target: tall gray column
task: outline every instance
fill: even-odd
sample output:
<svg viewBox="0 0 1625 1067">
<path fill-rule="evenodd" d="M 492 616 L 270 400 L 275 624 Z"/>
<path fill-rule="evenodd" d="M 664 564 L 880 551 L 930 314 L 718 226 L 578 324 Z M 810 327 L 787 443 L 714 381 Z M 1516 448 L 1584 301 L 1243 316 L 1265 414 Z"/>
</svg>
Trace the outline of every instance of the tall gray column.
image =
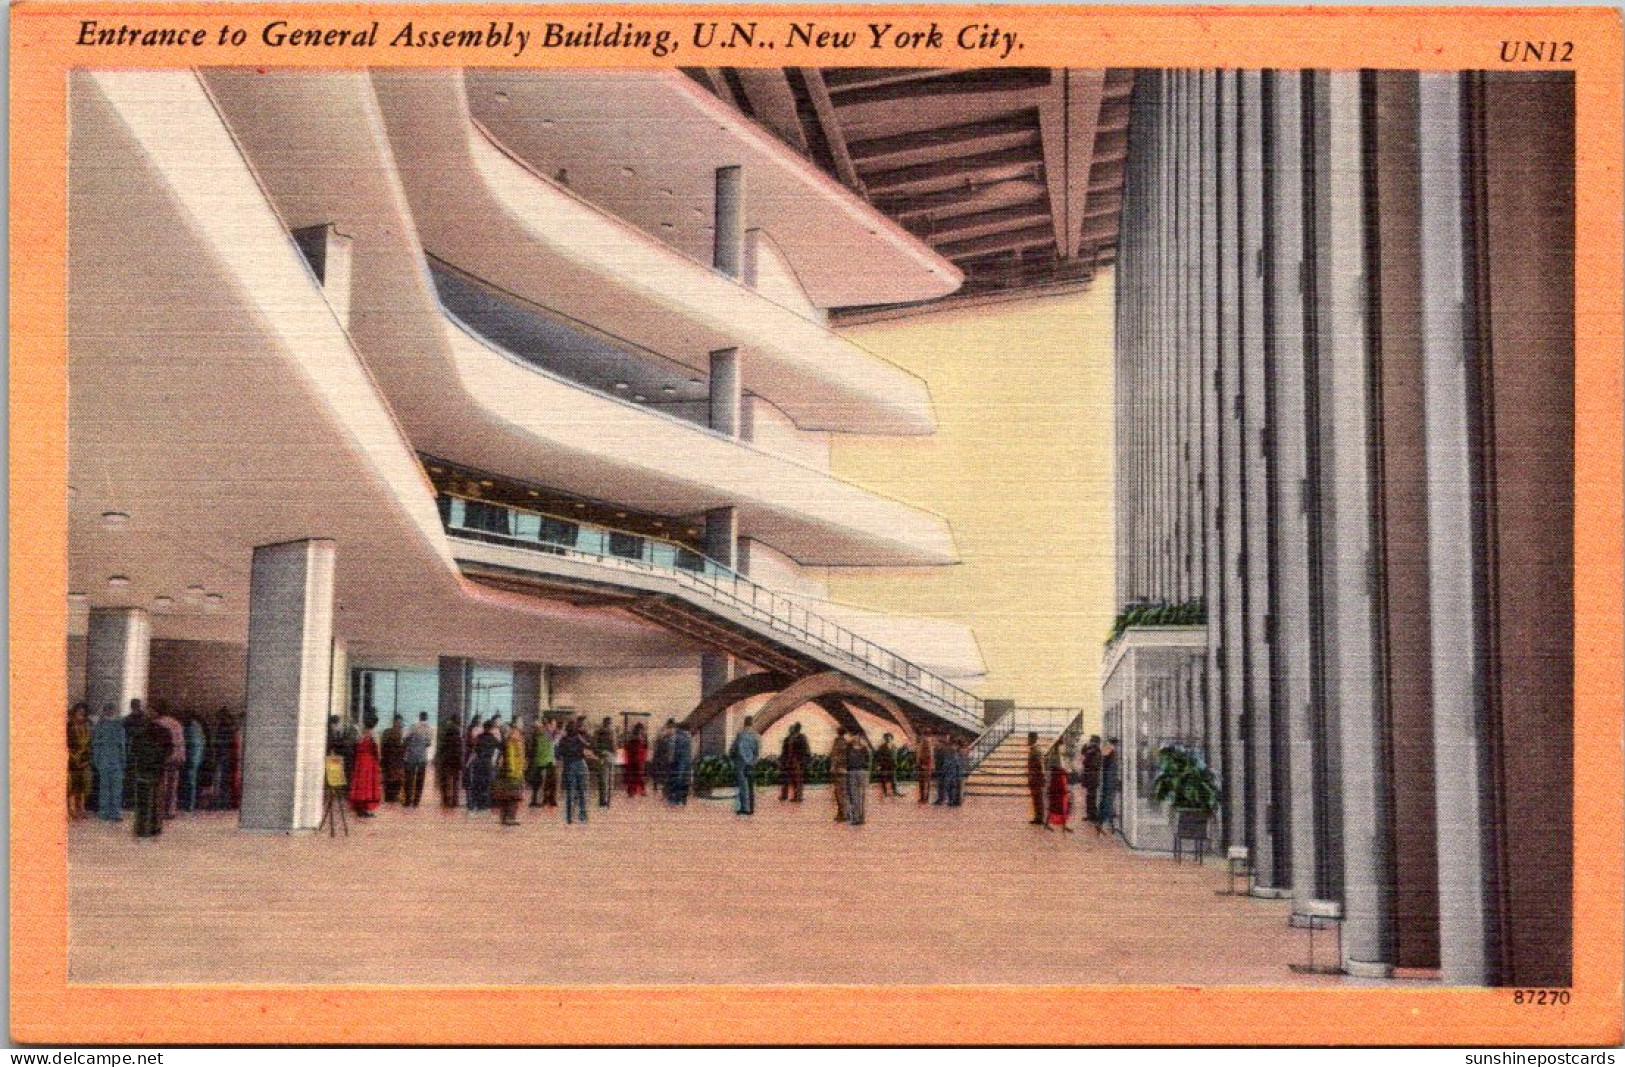
<svg viewBox="0 0 1625 1067">
<path fill-rule="evenodd" d="M 1252 831 L 1251 861 L 1256 895 L 1275 896 L 1289 886 L 1289 867 L 1277 858 L 1284 856 L 1287 843 L 1276 831 L 1279 821 L 1275 795 L 1282 776 L 1276 774 L 1278 751 L 1274 713 L 1274 646 L 1272 597 L 1275 531 L 1271 491 L 1274 469 L 1272 449 L 1271 388 L 1265 293 L 1273 268 L 1265 259 L 1265 187 L 1263 75 L 1255 70 L 1239 73 L 1240 133 L 1238 143 L 1237 182 L 1240 199 L 1239 293 L 1242 400 L 1245 527 L 1243 535 L 1246 587 L 1247 735 Z"/>
<path fill-rule="evenodd" d="M 243 732 L 241 828 L 251 830 L 288 831 L 317 828 L 322 815 L 326 720 L 330 704 L 335 547 L 331 540 L 306 540 L 259 547 L 253 553 L 250 590 L 246 696 Z"/>
<path fill-rule="evenodd" d="M 1449 983 L 1480 985 L 1492 982 L 1492 911 L 1487 896 L 1493 880 L 1493 858 L 1485 845 L 1486 735 L 1485 652 L 1480 623 L 1484 609 L 1481 531 L 1477 528 L 1473 492 L 1476 481 L 1473 379 L 1479 370 L 1470 345 L 1463 310 L 1467 299 L 1460 74 L 1422 73 L 1419 92 L 1423 354 L 1434 726 L 1441 977 Z"/>
<path fill-rule="evenodd" d="M 438 689 L 437 718 L 442 723 L 454 718 L 465 728 L 469 725 L 470 701 L 472 690 L 472 661 L 463 657 L 441 656 L 438 662 Z"/>
<path fill-rule="evenodd" d="M 151 629 L 150 616 L 144 608 L 98 608 L 90 611 L 87 639 L 86 700 L 94 716 L 110 705 L 119 716 L 129 713 L 131 700 L 146 700 L 149 672 Z"/>
<path fill-rule="evenodd" d="M 739 353 L 735 347 L 710 352 L 709 381 L 709 421 L 711 428 L 730 437 L 738 438 L 741 431 L 742 380 L 739 363 Z"/>
<path fill-rule="evenodd" d="M 710 510 L 705 513 L 704 535 L 706 555 L 730 568 L 737 568 L 739 564 L 737 512 L 732 506 Z M 733 679 L 735 666 L 733 657 L 721 652 L 707 651 L 701 654 L 701 697 L 709 696 Z M 719 715 L 704 727 L 699 738 L 699 748 L 704 755 L 725 751 L 730 740 L 726 715 Z"/>
<path fill-rule="evenodd" d="M 744 190 L 742 168 L 738 166 L 718 167 L 715 173 L 714 225 L 713 236 L 713 265 L 719 271 L 736 279 L 741 277 L 744 257 Z"/>
<path fill-rule="evenodd" d="M 1247 714 L 1247 608 L 1245 528 L 1245 435 L 1241 365 L 1240 226 L 1240 195 L 1237 182 L 1239 125 L 1238 72 L 1228 71 L 1219 73 L 1216 96 L 1218 248 L 1217 312 L 1219 384 L 1216 400 L 1219 466 L 1219 535 L 1218 566 L 1213 588 L 1220 599 L 1221 699 L 1224 740 L 1225 842 L 1231 847 L 1247 845 L 1251 837 L 1247 787 L 1248 771 L 1245 733 Z"/>
<path fill-rule="evenodd" d="M 1386 748 L 1378 706 L 1371 531 L 1373 511 L 1369 360 L 1365 321 L 1368 284 L 1365 251 L 1364 158 L 1360 74 L 1316 72 L 1317 149 L 1317 289 L 1323 417 L 1330 435 L 1322 472 L 1326 687 L 1337 743 L 1337 789 L 1341 818 L 1344 965 L 1348 973 L 1368 977 L 1387 977 L 1392 965 L 1392 890 L 1389 864 L 1387 774 L 1380 757 Z"/>
<path fill-rule="evenodd" d="M 544 704 L 545 668 L 542 664 L 527 662 L 515 662 L 512 666 L 512 703 L 513 713 L 523 724 L 532 725 L 540 721 Z"/>
<path fill-rule="evenodd" d="M 1308 353 L 1304 319 L 1304 255 L 1302 165 L 1302 92 L 1299 72 L 1268 72 L 1273 102 L 1270 223 L 1274 239 L 1272 263 L 1275 445 L 1277 479 L 1276 530 L 1278 595 L 1276 679 L 1282 690 L 1280 707 L 1286 715 L 1288 789 L 1283 791 L 1287 809 L 1294 910 L 1307 915 L 1317 897 L 1316 782 L 1311 675 L 1309 510 L 1313 496 L 1309 480 L 1308 457 L 1310 426 L 1307 420 L 1306 379 Z"/>
</svg>

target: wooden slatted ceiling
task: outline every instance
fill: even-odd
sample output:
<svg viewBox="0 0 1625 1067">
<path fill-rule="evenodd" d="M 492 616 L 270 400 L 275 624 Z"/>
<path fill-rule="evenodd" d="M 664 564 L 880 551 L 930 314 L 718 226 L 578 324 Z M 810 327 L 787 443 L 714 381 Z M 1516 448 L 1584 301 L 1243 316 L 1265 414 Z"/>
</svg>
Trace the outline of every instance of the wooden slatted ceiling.
<svg viewBox="0 0 1625 1067">
<path fill-rule="evenodd" d="M 960 267 L 967 274 L 964 288 L 948 300 L 1059 283 L 1087 284 L 1096 270 L 1114 260 L 1134 71 L 1126 70 L 898 68 L 692 69 L 690 76 L 770 130 Z"/>
</svg>

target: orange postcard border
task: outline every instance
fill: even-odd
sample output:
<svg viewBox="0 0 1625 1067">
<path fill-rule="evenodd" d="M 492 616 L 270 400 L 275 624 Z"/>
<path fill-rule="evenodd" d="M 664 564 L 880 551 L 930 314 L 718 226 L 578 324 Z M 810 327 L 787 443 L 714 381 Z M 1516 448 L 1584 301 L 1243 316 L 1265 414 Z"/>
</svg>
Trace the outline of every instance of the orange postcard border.
<svg viewBox="0 0 1625 1067">
<path fill-rule="evenodd" d="M 50 1044 L 482 1044 L 494 1036 L 482 1019 L 493 987 L 261 986 L 92 986 L 67 983 L 66 828 L 59 712 L 66 702 L 66 72 L 73 67 L 460 65 L 460 52 L 279 50 L 250 41 L 248 46 L 109 52 L 74 45 L 78 19 L 115 19 L 156 27 L 283 18 L 337 28 L 408 16 L 428 29 L 486 19 L 636 19 L 646 26 L 683 28 L 697 19 L 755 19 L 772 35 L 794 19 L 857 28 L 871 16 L 902 24 L 992 22 L 1019 32 L 1027 47 L 1004 62 L 1019 66 L 1464 69 L 1497 67 L 1500 40 L 1571 40 L 1577 74 L 1577 370 L 1575 652 L 1575 936 L 1571 1003 L 1558 1007 L 1515 1006 L 1511 989 L 1298 989 L 1166 987 L 855 986 L 533 987 L 504 1000 L 504 1039 L 537 1044 L 1135 1044 L 1595 1045 L 1621 1043 L 1625 798 L 1622 770 L 1622 524 L 1625 520 L 1622 383 L 1622 35 L 1615 8 L 1173 8 L 746 5 L 515 6 L 211 3 L 86 5 L 24 0 L 12 7 L 11 36 L 11 557 L 11 1010 L 14 1041 Z M 994 65 L 976 53 L 900 54 L 800 50 L 728 54 L 729 64 Z M 638 50 L 546 54 L 546 66 L 673 66 L 692 59 L 681 51 L 660 61 Z M 481 53 L 480 65 L 544 65 Z"/>
</svg>

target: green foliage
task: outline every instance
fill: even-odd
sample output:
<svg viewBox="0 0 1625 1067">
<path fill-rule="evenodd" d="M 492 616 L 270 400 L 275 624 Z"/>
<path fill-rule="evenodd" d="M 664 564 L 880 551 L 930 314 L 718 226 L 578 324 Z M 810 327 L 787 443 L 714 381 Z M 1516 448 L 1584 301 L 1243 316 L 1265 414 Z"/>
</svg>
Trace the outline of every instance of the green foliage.
<svg viewBox="0 0 1625 1067">
<path fill-rule="evenodd" d="M 701 789 L 709 789 L 732 784 L 734 779 L 731 761 L 725 756 L 715 755 L 701 757 L 695 764 L 693 779 L 695 787 Z"/>
<path fill-rule="evenodd" d="M 1166 745 L 1157 752 L 1157 771 L 1152 783 L 1154 800 L 1159 803 L 1169 801 L 1176 810 L 1195 811 L 1210 815 L 1218 810 L 1220 799 L 1218 783 L 1199 755 Z"/>
<path fill-rule="evenodd" d="M 1197 599 L 1179 604 L 1171 604 L 1159 601 L 1134 603 L 1126 607 L 1116 618 L 1107 644 L 1114 642 L 1131 626 L 1180 626 L 1205 625 L 1207 621 L 1205 600 Z"/>
</svg>

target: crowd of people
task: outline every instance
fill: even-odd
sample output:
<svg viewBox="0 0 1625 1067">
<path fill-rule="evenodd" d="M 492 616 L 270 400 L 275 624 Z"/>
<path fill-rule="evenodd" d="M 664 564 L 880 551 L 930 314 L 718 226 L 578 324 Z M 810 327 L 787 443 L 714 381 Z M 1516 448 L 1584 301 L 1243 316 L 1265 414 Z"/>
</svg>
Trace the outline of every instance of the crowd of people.
<svg viewBox="0 0 1625 1067">
<path fill-rule="evenodd" d="M 111 822 L 123 821 L 125 811 L 133 811 L 135 836 L 150 837 L 161 834 L 164 822 L 185 811 L 234 809 L 241 803 L 241 730 L 234 712 L 223 706 L 211 719 L 192 711 L 172 712 L 163 701 L 155 702 L 149 711 L 141 699 L 133 699 L 125 716 L 112 704 L 105 704 L 93 720 L 89 705 L 82 702 L 70 708 L 67 724 L 67 804 L 70 820 L 95 816 Z"/>
<path fill-rule="evenodd" d="M 652 742 L 643 723 L 619 731 L 607 715 L 596 728 L 590 728 L 585 716 L 526 724 L 517 715 L 505 722 L 500 716 L 474 720 L 465 728 L 458 716 L 447 717 L 435 732 L 424 712 L 409 729 L 400 715 L 378 736 L 379 717 L 369 710 L 360 726 L 330 717 L 327 744 L 329 755 L 341 759 L 348 802 L 359 817 L 372 817 L 381 804 L 398 804 L 406 808 L 420 807 L 431 761 L 442 808 L 498 812 L 502 825 L 517 825 L 528 789 L 530 808 L 558 808 L 562 796 L 566 823 L 587 822 L 589 792 L 596 793 L 596 807 L 608 808 L 616 788 L 616 770 L 620 768 L 619 785 L 631 797 L 648 796 L 651 787 L 674 807 L 686 804 L 691 790 L 695 748 L 694 735 L 674 719 L 669 719 Z"/>
<path fill-rule="evenodd" d="M 566 823 L 587 822 L 589 793 L 596 793 L 596 807 L 609 808 L 617 782 L 630 798 L 656 794 L 673 807 L 686 805 L 693 790 L 697 740 L 684 724 L 669 718 L 652 740 L 642 722 L 620 731 L 608 715 L 593 729 L 585 716 L 526 724 L 519 717 L 475 719 L 466 728 L 452 716 L 433 729 L 425 712 L 410 727 L 400 714 L 379 734 L 380 717 L 369 709 L 359 724 L 330 717 L 327 753 L 342 762 L 344 798 L 359 817 L 372 818 L 380 804 L 420 807 L 432 765 L 442 808 L 498 813 L 502 825 L 516 825 L 528 790 L 530 809 L 559 808 L 562 793 Z M 119 821 L 132 810 L 136 836 L 151 837 L 180 812 L 233 809 L 240 805 L 242 732 L 235 715 L 224 706 L 211 718 L 133 699 L 126 716 L 109 704 L 92 720 L 89 705 L 77 703 L 68 714 L 68 816 Z M 1084 819 L 1102 834 L 1114 823 L 1120 772 L 1115 740 L 1092 736 L 1074 758 L 1040 747 L 1038 733 L 1028 735 L 1027 777 L 1035 825 L 1072 832 L 1072 788 L 1082 786 Z M 902 751 L 888 732 L 875 747 L 861 731 L 838 728 L 827 755 L 835 822 L 864 825 L 871 784 L 882 799 L 898 799 Z M 926 730 L 913 753 L 918 803 L 960 807 L 970 763 L 968 741 Z M 763 740 L 748 716 L 726 752 L 734 777 L 736 814 L 754 814 L 757 766 L 763 755 Z M 779 747 L 779 801 L 801 803 L 813 753 L 806 731 L 793 722 Z"/>
<path fill-rule="evenodd" d="M 1027 738 L 1027 781 L 1033 809 L 1032 824 L 1072 832 L 1072 786 L 1080 785 L 1084 796 L 1083 820 L 1093 825 L 1098 835 L 1106 833 L 1116 822 L 1115 804 L 1120 785 L 1120 772 L 1116 737 L 1103 742 L 1098 735 L 1092 735 L 1072 761 L 1063 750 L 1047 753 L 1040 747 L 1038 734 L 1032 731 Z"/>
</svg>

